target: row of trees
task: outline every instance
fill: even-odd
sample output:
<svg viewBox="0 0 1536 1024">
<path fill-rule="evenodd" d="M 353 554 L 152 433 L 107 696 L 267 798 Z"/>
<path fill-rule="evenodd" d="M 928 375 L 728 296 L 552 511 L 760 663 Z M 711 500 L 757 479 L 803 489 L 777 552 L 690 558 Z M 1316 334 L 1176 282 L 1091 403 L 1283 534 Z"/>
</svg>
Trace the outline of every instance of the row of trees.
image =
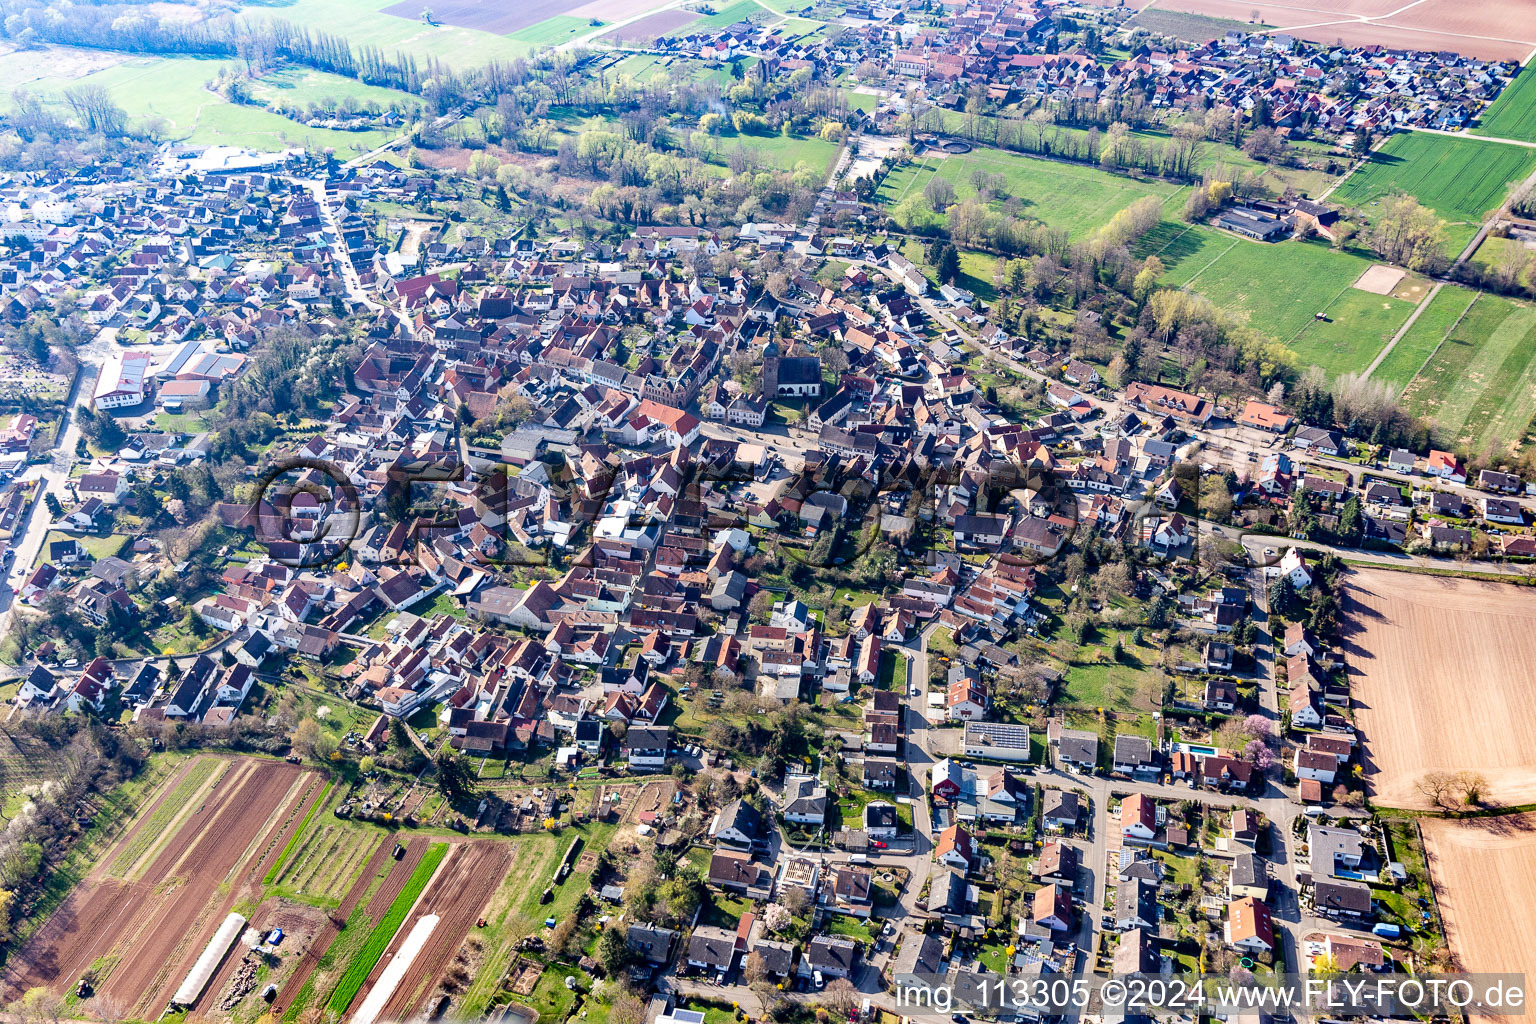
<svg viewBox="0 0 1536 1024">
<path fill-rule="evenodd" d="M 30 912 L 46 890 L 48 871 L 59 864 L 81 831 L 76 819 L 90 813 L 96 797 L 136 774 L 143 761 L 137 745 L 90 718 L 53 716 L 45 719 L 23 721 L 18 728 L 33 734 L 30 760 L 46 781 L 20 792 L 25 801 L 0 833 L 0 951 L 14 939 L 14 921 Z"/>
</svg>

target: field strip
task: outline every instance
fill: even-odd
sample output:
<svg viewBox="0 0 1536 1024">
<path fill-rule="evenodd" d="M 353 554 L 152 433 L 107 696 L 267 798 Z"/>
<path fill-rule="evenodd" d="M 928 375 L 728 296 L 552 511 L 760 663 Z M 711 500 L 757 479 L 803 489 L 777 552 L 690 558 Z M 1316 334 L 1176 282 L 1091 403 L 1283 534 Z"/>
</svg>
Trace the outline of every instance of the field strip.
<svg viewBox="0 0 1536 1024">
<path fill-rule="evenodd" d="M 281 838 L 283 831 L 317 779 L 308 772 L 300 772 L 268 816 L 268 827 L 255 833 L 246 849 L 236 861 L 231 875 L 238 874 L 246 863 L 254 861 L 250 866 L 258 868 L 275 841 Z"/>
<path fill-rule="evenodd" d="M 1512 312 L 1474 345 L 1469 358 L 1462 368 L 1463 379 L 1469 386 L 1460 387 L 1439 406 L 1437 419 L 1444 428 L 1460 431 L 1467 426 L 1480 400 L 1489 388 L 1500 382 L 1500 371 L 1510 356 L 1521 344 L 1525 331 L 1518 314 Z M 1511 395 L 1498 395 L 1498 401 L 1508 400 Z"/>
<path fill-rule="evenodd" d="M 253 773 L 256 762 L 249 760 L 243 760 L 231 771 L 220 777 L 229 781 L 220 791 L 213 794 L 212 799 L 201 802 L 193 813 L 201 814 L 212 806 L 201 825 L 203 829 L 217 817 L 217 813 L 227 800 L 236 795 Z M 197 842 L 188 842 L 180 853 L 175 862 L 169 866 L 166 872 L 167 879 L 176 876 L 183 867 Z"/>
<path fill-rule="evenodd" d="M 1404 336 L 1442 288 L 1444 283 L 1437 280 L 1426 297 L 1421 300 L 1409 317 L 1362 373 L 1362 379 L 1369 379 L 1373 373 L 1390 354 L 1400 339 Z"/>
<path fill-rule="evenodd" d="M 343 1016 L 392 941 L 396 933 L 422 898 L 430 882 L 442 865 L 449 851 L 449 843 L 434 843 L 427 849 L 407 880 L 399 894 L 387 909 L 377 925 L 371 930 L 364 945 L 349 964 L 334 988 L 328 1001 L 330 1011 Z"/>
<path fill-rule="evenodd" d="M 334 784 L 328 780 L 325 784 L 320 794 L 300 823 L 293 836 L 285 846 L 276 862 L 263 880 L 263 885 L 271 885 L 279 874 L 294 851 L 315 813 L 325 802 Z"/>
<path fill-rule="evenodd" d="M 380 977 L 357 1013 L 351 1018 L 352 1024 L 373 1024 L 415 960 L 439 921 L 438 915 L 425 915 L 418 920 Z"/>
<path fill-rule="evenodd" d="M 163 827 L 144 852 L 134 862 L 121 872 L 121 877 L 131 881 L 140 879 L 153 861 L 180 828 L 194 806 L 200 806 L 207 793 L 229 770 L 231 762 L 223 761 L 187 798 L 183 804 Z"/>
<path fill-rule="evenodd" d="M 1240 244 L 1240 240 L 1234 240 L 1230 246 L 1215 257 L 1205 266 L 1203 267 L 1184 283 L 1184 290 L 1191 290 L 1196 280 L 1219 261 L 1228 253 Z"/>
<path fill-rule="evenodd" d="M 1480 291 L 1474 293 L 1472 300 L 1449 328 L 1400 392 L 1399 398 L 1406 394 L 1413 381 L 1417 379 L 1430 364 L 1440 350 L 1446 340 L 1455 332 L 1477 301 L 1484 293 Z"/>
</svg>

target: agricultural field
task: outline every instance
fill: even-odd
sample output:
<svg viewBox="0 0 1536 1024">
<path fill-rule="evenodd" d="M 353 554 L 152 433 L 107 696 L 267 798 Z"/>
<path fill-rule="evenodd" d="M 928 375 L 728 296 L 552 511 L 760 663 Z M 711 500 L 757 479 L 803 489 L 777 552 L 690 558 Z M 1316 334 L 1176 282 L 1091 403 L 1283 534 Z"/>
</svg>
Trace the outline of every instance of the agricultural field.
<svg viewBox="0 0 1536 1024">
<path fill-rule="evenodd" d="M 1447 284 L 1437 292 L 1392 350 L 1371 375 L 1372 379 L 1389 383 L 1401 391 L 1415 378 L 1439 347 L 1451 329 L 1469 308 L 1477 297 L 1477 293 L 1462 287 Z"/>
<path fill-rule="evenodd" d="M 687 28 L 690 33 L 723 29 L 754 16 L 759 21 L 771 14 L 753 0 L 738 0 L 734 3 L 717 3 L 713 5 L 715 12 L 689 24 Z"/>
<path fill-rule="evenodd" d="M 1449 945 L 1460 961 L 1458 969 L 1473 972 L 1536 972 L 1536 839 L 1536 814 L 1518 814 L 1506 816 L 1460 820 L 1421 818 L 1426 860 Z"/>
<path fill-rule="evenodd" d="M 1149 195 L 1165 199 L 1171 211 L 1183 188 L 1164 182 L 1144 182 L 1083 165 L 1044 160 L 1002 150 L 982 148 L 963 155 L 931 156 L 896 169 L 883 181 L 878 194 L 880 201 L 894 205 L 914 192 L 921 194 L 928 181 L 937 175 L 951 182 L 960 201 L 978 195 L 970 179 L 976 170 L 1003 175 L 1007 182 L 1005 194 L 1022 202 L 1022 215 L 1070 232 L 1074 238 L 1085 238 L 1135 201 Z"/>
<path fill-rule="evenodd" d="M 432 990 L 512 864 L 510 846 L 500 841 L 474 841 L 452 845 L 417 900 L 412 892 L 422 872 L 416 873 L 391 910 L 391 919 L 402 902 L 407 912 L 380 962 L 383 968 L 375 967 L 361 993 L 361 1005 L 351 1019 L 360 1021 L 383 1020 L 404 1020 L 425 1003 Z M 338 1000 L 332 997 L 330 1008 L 338 1008 Z M 430 937 L 424 945 L 418 945 L 422 936 Z M 437 843 L 428 855 L 443 848 Z"/>
<path fill-rule="evenodd" d="M 271 883 L 278 893 L 296 901 L 328 908 L 338 906 L 355 881 L 370 852 L 381 840 L 381 833 L 352 825 L 329 821 L 305 834 L 303 840 L 286 858 Z"/>
<path fill-rule="evenodd" d="M 1250 241 L 1203 227 L 1166 222 L 1138 245 L 1137 256 L 1157 254 L 1167 268 L 1163 282 L 1203 294 L 1218 306 L 1293 348 L 1303 362 L 1318 365 L 1332 375 L 1364 370 L 1406 320 L 1417 303 L 1410 297 L 1422 293 L 1422 282 L 1412 278 L 1391 295 L 1376 295 L 1353 286 L 1373 262 L 1363 256 L 1333 250 L 1321 243 L 1290 240 L 1271 244 Z M 1316 320 L 1318 312 L 1329 318 L 1325 321 Z"/>
<path fill-rule="evenodd" d="M 649 45 L 670 35 L 679 34 L 696 23 L 700 17 L 696 12 L 674 8 L 663 11 L 659 11 L 620 26 L 604 34 L 601 41 L 612 44 L 629 43 L 640 45 Z"/>
<path fill-rule="evenodd" d="M 541 832 L 510 839 L 400 834 L 331 814 L 342 793 L 313 772 L 278 761 L 199 754 L 146 773 L 154 785 L 91 858 L 93 865 L 26 946 L 9 960 L 0 979 L 0 998 L 9 999 L 38 986 L 62 995 L 82 973 L 92 973 L 100 1003 L 80 1002 L 81 1012 L 151 1018 L 182 980 L 218 924 L 234 909 L 262 932 L 280 926 L 287 935 L 280 958 L 261 974 L 279 990 L 272 1009 L 287 1022 L 324 1007 L 353 1018 L 404 1019 L 434 993 L 446 972 L 463 970 L 473 978 L 467 993 L 482 1014 L 497 994 L 512 948 L 547 915 L 567 916 L 588 891 L 597 856 L 618 836 L 634 836 L 622 823 L 581 824 L 557 836 Z M 232 955 L 219 967 L 193 1011 L 204 1017 L 216 1007 L 243 1021 L 255 1016 L 256 989 L 236 987 L 242 956 Z M 539 897 L 573 840 L 580 840 L 582 855 L 546 905 Z M 661 806 L 670 790 L 652 785 L 621 787 L 634 811 Z M 483 948 L 501 959 L 480 960 L 471 953 Z"/>
<path fill-rule="evenodd" d="M 202 805 L 208 792 L 230 767 L 229 762 L 215 757 L 195 757 L 179 775 L 170 792 L 155 804 L 134 834 L 122 843 L 107 868 L 107 873 L 115 878 L 132 879 L 139 877 L 148 865 L 151 854 L 160 849 L 186 817 Z"/>
<path fill-rule="evenodd" d="M 1236 0 L 1166 0 L 1156 9 L 1186 12 L 1216 21 L 1238 23 L 1249 32 L 1257 25 L 1267 25 L 1315 42 L 1348 46 L 1376 45 L 1407 50 L 1454 50 L 1473 58 L 1523 61 L 1536 43 L 1536 37 L 1519 17 L 1511 17 L 1511 7 L 1493 0 L 1427 0 L 1407 6 L 1388 0 L 1336 0 L 1325 7 L 1288 0 L 1260 0 L 1251 4 Z"/>
<path fill-rule="evenodd" d="M 260 895 L 260 881 L 321 791 L 319 776 L 290 764 L 251 758 L 234 758 L 177 825 L 163 823 L 162 814 L 199 770 L 200 757 L 182 763 L 116 846 L 105 855 L 29 942 L 7 962 L 0 986 L 7 1001 L 37 986 L 60 995 L 94 964 L 97 999 L 123 1017 L 153 1017 L 164 1006 L 227 913 L 237 905 L 250 906 Z M 137 877 L 114 878 L 99 865 L 115 865 L 142 841 L 143 832 L 174 829 L 157 853 L 149 844 L 150 862 Z M 220 982 L 217 976 L 199 1001 L 199 1009 L 214 1000 Z"/>
<path fill-rule="evenodd" d="M 1485 111 L 1479 124 L 1470 131 L 1474 134 L 1532 142 L 1536 142 L 1536 73 L 1527 65 L 1516 77 L 1500 96 Z"/>
<path fill-rule="evenodd" d="M 1487 781 L 1486 799 L 1516 805 L 1536 800 L 1536 723 L 1527 712 L 1536 691 L 1536 635 L 1529 626 L 1536 609 L 1536 593 L 1517 586 L 1381 570 L 1353 570 L 1349 577 L 1344 603 L 1348 646 L 1370 655 L 1351 659 L 1353 693 L 1367 787 L 1377 806 L 1422 809 L 1434 803 L 1417 788 L 1428 772 L 1466 770 L 1481 773 Z"/>
<path fill-rule="evenodd" d="M 1488 448 L 1519 444 L 1536 416 L 1536 305 L 1485 293 L 1479 294 L 1457 326 L 1440 344 L 1439 349 L 1404 389 L 1403 404 L 1412 414 L 1432 419 L 1442 442 L 1480 453 Z"/>
<path fill-rule="evenodd" d="M 1501 205 L 1511 186 L 1520 183 L 1536 166 L 1536 149 L 1416 132 L 1395 134 L 1374 153 L 1369 161 L 1343 182 L 1329 198 L 1337 204 L 1359 206 L 1369 219 L 1371 206 L 1382 198 L 1401 193 L 1412 195 L 1447 221 L 1448 250 L 1459 253 L 1487 214 Z"/>
<path fill-rule="evenodd" d="M 397 877 L 404 875 L 398 891 L 388 893 L 389 899 L 384 911 L 368 934 L 362 948 L 350 959 L 327 1004 L 331 1013 L 344 1014 L 371 978 L 376 979 L 381 961 L 422 892 L 432 880 L 450 848 L 447 843 L 432 843 L 422 852 L 420 841 L 411 844 L 421 854 L 407 870 L 404 861 L 391 875 Z M 375 893 L 373 905 L 383 905 L 381 894 Z"/>
<path fill-rule="evenodd" d="M 512 960 L 517 943 L 548 916 L 561 918 L 573 912 L 579 900 L 592 891 L 590 873 L 576 867 L 559 885 L 552 885 L 552 899 L 547 905 L 539 902 L 544 887 L 552 882 L 554 871 L 573 837 L 582 838 L 582 857 L 620 846 L 615 842 L 621 828 L 615 824 L 581 824 L 556 836 L 543 833 L 525 835 L 505 844 L 517 869 L 502 879 L 482 912 L 488 923 L 483 933 L 486 964 L 508 965 Z M 506 1001 L 512 995 L 502 989 L 502 970 L 483 970 L 472 980 L 460 1001 L 460 1015 L 470 1019 L 486 1012 L 494 1003 Z M 622 847 L 627 856 L 638 855 L 638 846 L 628 845 Z"/>
<path fill-rule="evenodd" d="M 422 61 L 433 58 L 459 70 L 481 66 L 492 60 L 510 60 L 530 53 L 534 46 L 516 38 L 480 28 L 445 23 L 447 7 L 431 3 L 438 24 L 428 26 L 417 17 L 425 4 L 407 4 L 407 17 L 385 12 L 395 0 L 297 0 L 279 6 L 250 2 L 242 8 L 243 17 L 257 21 L 279 19 L 322 31 L 336 32 L 338 26 L 345 26 L 345 36 L 353 47 L 376 46 L 387 52 L 403 51 Z M 511 10 L 549 6 L 549 15 L 573 7 L 575 3 L 526 5 Z M 535 25 L 537 18 L 524 21 L 519 18 L 513 31 Z M 493 14 L 498 8 L 475 4 Z"/>
</svg>

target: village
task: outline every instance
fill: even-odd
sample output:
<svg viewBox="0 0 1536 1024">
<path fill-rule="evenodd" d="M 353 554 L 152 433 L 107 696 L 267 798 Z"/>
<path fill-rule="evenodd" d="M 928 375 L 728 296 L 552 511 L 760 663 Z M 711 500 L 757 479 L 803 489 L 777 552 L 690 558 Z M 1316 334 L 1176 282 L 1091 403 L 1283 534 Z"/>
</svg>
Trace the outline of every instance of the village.
<svg viewBox="0 0 1536 1024">
<path fill-rule="evenodd" d="M 85 303 L 94 322 L 122 337 L 141 301 L 178 302 L 101 368 L 91 409 L 120 425 L 115 451 L 99 433 L 56 516 L 39 507 L 28 537 L 47 535 L 46 557 L 12 570 L 23 605 L 68 608 L 100 627 L 145 613 L 142 581 L 160 573 L 168 554 L 154 537 L 125 535 L 115 555 L 91 551 L 163 494 L 164 470 L 208 460 L 207 433 L 154 429 L 161 413 L 189 417 L 248 372 L 252 333 L 278 324 L 316 338 L 341 329 L 336 307 L 370 317 L 328 421 L 289 430 L 262 455 L 262 490 L 216 507 L 231 540 L 188 612 L 217 643 L 192 659 L 78 657 L 68 636 L 40 637 L 15 700 L 20 713 L 122 711 L 140 724 L 236 725 L 253 691 L 307 679 L 375 715 L 348 743 L 377 751 L 400 720 L 416 746 L 441 743 L 478 763 L 551 758 L 555 774 L 606 779 L 724 768 L 742 791 L 690 836 L 661 810 L 642 828 L 698 864 L 715 910 L 678 928 L 625 909 L 622 884 L 603 885 L 638 968 L 667 973 L 669 990 L 761 1009 L 763 983 L 818 994 L 841 978 L 876 1006 L 898 976 L 985 987 L 980 976 L 1190 970 L 1238 962 L 1277 973 L 1319 959 L 1377 970 L 1419 962 L 1431 911 L 1401 864 L 1423 853 L 1364 814 L 1337 603 L 1338 559 L 1319 538 L 1359 531 L 1382 559 L 1402 550 L 1531 556 L 1523 479 L 1487 469 L 1473 483 L 1454 455 L 1374 449 L 1254 398 L 1236 411 L 1159 384 L 1110 388 L 1094 365 L 999 331 L 949 288 L 935 297 L 901 255 L 855 245 L 841 279 L 825 284 L 800 270 L 781 299 L 754 286 L 748 266 L 795 235 L 742 229 L 728 275 L 699 270 L 734 244 L 714 230 L 642 227 L 620 247 L 479 239 L 424 252 L 421 273 L 396 276 L 368 248 L 355 206 L 416 187 L 407 175 L 347 174 L 312 192 L 286 166 L 205 177 L 206 194 L 283 197 L 275 226 L 305 270 L 252 250 L 252 233 L 189 198 L 137 216 L 150 225 L 207 224 L 195 246 L 179 232 L 145 230 L 126 276 Z M 1059 640 L 1108 597 L 1063 599 L 1085 583 L 1069 549 L 1114 566 L 1132 603 L 1113 624 L 1129 664 L 1162 663 L 1147 714 L 1087 707 L 1071 695 L 1084 656 Z M 828 740 L 748 759 L 747 726 L 708 724 L 806 705 Z M 1036 387 L 1041 411 L 1031 424 L 1000 417 L 973 376 L 981 370 Z M 109 206 L 80 203 L 73 246 L 87 244 Z M 498 829 L 519 818 L 483 808 L 464 828 Z"/>
</svg>

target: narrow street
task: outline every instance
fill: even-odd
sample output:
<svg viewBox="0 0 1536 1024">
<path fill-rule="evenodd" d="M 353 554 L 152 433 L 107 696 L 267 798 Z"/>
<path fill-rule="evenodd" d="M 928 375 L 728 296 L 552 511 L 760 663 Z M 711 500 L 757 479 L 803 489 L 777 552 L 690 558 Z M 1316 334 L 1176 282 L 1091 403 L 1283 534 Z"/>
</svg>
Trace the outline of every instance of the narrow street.
<svg viewBox="0 0 1536 1024">
<path fill-rule="evenodd" d="M 40 480 L 41 484 L 27 513 L 20 538 L 13 538 L 11 547 L 14 552 L 10 570 L 0 584 L 0 638 L 8 633 L 20 599 L 19 588 L 38 558 L 52 521 L 52 516 L 46 507 L 45 494 L 52 494 L 63 503 L 67 503 L 66 485 L 76 461 L 75 451 L 80 437 L 80 427 L 74 410 L 82 400 L 88 401 L 93 393 L 99 371 L 97 366 L 82 361 L 62 414 L 59 433 L 47 464 L 27 470 L 24 478 Z"/>
</svg>

